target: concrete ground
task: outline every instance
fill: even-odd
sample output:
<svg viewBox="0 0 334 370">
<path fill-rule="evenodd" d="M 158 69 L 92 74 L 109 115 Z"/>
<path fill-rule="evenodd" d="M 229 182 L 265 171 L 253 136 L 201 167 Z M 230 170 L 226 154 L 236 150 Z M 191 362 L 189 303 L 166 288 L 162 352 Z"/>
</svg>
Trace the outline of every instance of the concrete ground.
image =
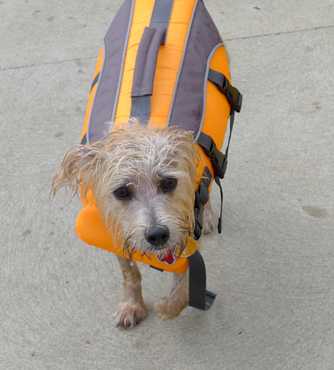
<svg viewBox="0 0 334 370">
<path fill-rule="evenodd" d="M 132 332 L 115 329 L 112 315 L 120 296 L 120 273 L 114 258 L 107 253 L 83 245 L 73 234 L 73 221 L 80 204 L 61 195 L 52 203 L 48 197 L 51 174 L 66 148 L 77 142 L 96 55 L 109 22 L 119 5 L 121 0 L 52 0 L 0 0 L 0 7 L 0 181 L 0 233 L 1 237 L 0 302 L 0 370 L 168 369 L 267 370 L 277 369 L 334 370 L 334 121 L 334 1 L 207 0 L 206 4 L 217 22 L 231 54 L 235 83 L 244 94 L 243 113 L 237 118 L 228 173 L 225 183 L 224 236 L 215 235 L 205 241 L 204 255 L 207 263 L 209 287 L 219 295 L 212 309 L 205 313 L 189 308 L 175 321 L 162 322 L 153 314 Z M 150 306 L 167 288 L 168 275 L 144 269 L 145 298 Z"/>
</svg>

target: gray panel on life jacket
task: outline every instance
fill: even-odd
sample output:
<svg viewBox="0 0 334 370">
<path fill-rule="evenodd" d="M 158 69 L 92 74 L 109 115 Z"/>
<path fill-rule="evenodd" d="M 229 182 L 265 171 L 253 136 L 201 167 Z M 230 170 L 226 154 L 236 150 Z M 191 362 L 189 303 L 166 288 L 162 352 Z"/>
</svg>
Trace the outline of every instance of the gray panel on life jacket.
<svg viewBox="0 0 334 370">
<path fill-rule="evenodd" d="M 169 120 L 169 126 L 176 126 L 188 130 L 193 131 L 195 138 L 201 128 L 204 105 L 204 91 L 207 81 L 207 63 L 211 52 L 218 44 L 222 43 L 220 35 L 216 27 L 203 2 L 199 0 L 194 15 L 189 36 L 187 41 L 185 53 L 181 71 L 178 79 Z"/>
<path fill-rule="evenodd" d="M 88 136 L 88 141 L 92 143 L 103 138 L 110 128 L 110 121 L 113 121 L 118 100 L 119 88 L 121 82 L 122 70 L 124 64 L 125 52 L 127 48 L 129 34 L 129 30 L 132 20 L 134 0 L 126 0 L 121 7 L 111 24 L 104 40 L 105 46 L 105 53 L 103 69 L 100 78 L 89 123 Z"/>
<path fill-rule="evenodd" d="M 165 29 L 168 25 L 168 23 L 172 9 L 174 0 L 156 0 L 155 3 L 151 19 L 150 26 L 151 28 L 162 29 L 160 28 Z"/>
</svg>

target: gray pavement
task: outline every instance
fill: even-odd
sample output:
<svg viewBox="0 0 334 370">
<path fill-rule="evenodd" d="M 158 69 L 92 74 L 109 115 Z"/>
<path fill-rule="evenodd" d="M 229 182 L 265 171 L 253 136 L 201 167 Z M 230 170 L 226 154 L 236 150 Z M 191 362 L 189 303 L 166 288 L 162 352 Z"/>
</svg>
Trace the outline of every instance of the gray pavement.
<svg viewBox="0 0 334 370">
<path fill-rule="evenodd" d="M 235 128 L 228 174 L 225 182 L 224 237 L 215 235 L 204 241 L 204 254 L 207 262 L 209 287 L 219 294 L 211 310 L 204 313 L 189 308 L 175 321 L 160 321 L 153 313 L 136 329 L 126 332 L 115 329 L 112 316 L 120 296 L 120 273 L 114 258 L 107 253 L 83 245 L 74 235 L 72 224 L 80 203 L 63 195 L 50 203 L 48 196 L 51 175 L 63 152 L 78 139 L 96 54 L 109 22 L 120 4 L 119 0 L 72 1 L 16 0 L 0 0 L 0 181 L 0 259 L 0 370 L 89 370 L 94 369 L 257 370 L 287 369 L 334 370 L 334 123 L 334 0 L 257 1 L 243 0 L 207 0 L 206 4 L 217 22 L 231 54 L 235 83 L 244 94 L 244 108 Z M 169 276 L 144 268 L 144 293 L 149 306 L 168 288 Z"/>
</svg>

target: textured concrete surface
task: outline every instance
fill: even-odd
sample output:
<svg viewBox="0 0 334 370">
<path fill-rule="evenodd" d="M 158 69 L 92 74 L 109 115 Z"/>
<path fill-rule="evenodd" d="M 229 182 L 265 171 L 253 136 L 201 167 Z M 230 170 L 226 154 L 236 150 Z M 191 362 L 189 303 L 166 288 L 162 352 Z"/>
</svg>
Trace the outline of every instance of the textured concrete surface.
<svg viewBox="0 0 334 370">
<path fill-rule="evenodd" d="M 74 237 L 73 221 L 79 206 L 78 201 L 61 196 L 54 202 L 49 202 L 48 193 L 51 174 L 65 149 L 77 142 L 97 48 L 120 1 L 106 0 L 86 1 L 0 0 L 0 149 L 0 236 L 0 370 L 168 369 L 253 370 L 283 369 L 334 370 L 334 127 L 333 123 L 334 111 L 334 2 L 330 0 L 315 1 L 219 0 L 206 1 L 227 43 L 232 59 L 236 85 L 244 92 L 244 109 L 237 121 L 233 142 L 229 170 L 225 184 L 224 237 L 215 235 L 205 241 L 204 253 L 207 263 L 210 288 L 219 294 L 211 311 L 204 313 L 189 308 L 175 321 L 162 322 L 153 313 L 136 329 L 126 332 L 115 329 L 112 316 L 120 295 L 120 276 L 117 264 L 111 255 L 85 246 Z M 144 269 L 144 294 L 150 306 L 168 287 L 168 275 Z"/>
</svg>

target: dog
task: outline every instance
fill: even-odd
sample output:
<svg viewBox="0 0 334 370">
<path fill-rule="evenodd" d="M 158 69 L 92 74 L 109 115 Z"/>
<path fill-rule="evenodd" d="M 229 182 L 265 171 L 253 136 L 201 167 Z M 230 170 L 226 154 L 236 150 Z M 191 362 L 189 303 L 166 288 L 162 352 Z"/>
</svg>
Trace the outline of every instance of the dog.
<svg viewBox="0 0 334 370">
<path fill-rule="evenodd" d="M 109 233 L 103 228 L 103 236 L 112 235 L 112 240 L 121 250 L 119 261 L 123 277 L 123 297 L 117 313 L 117 325 L 124 328 L 133 327 L 147 316 L 147 308 L 143 299 L 140 272 L 134 260 L 142 261 L 142 255 L 152 256 L 156 267 L 169 265 L 169 271 L 174 271 L 174 281 L 170 294 L 154 306 L 162 319 L 175 318 L 189 304 L 200 309 L 208 309 L 214 300 L 207 300 L 204 263 L 198 253 L 195 242 L 202 234 L 211 232 L 214 228 L 212 207 L 208 199 L 213 179 L 220 188 L 221 205 L 217 231 L 221 232 L 223 190 L 220 181 L 224 178 L 235 112 L 240 112 L 243 97 L 231 83 L 228 53 L 217 29 L 202 0 L 190 0 L 185 3 L 171 0 L 157 0 L 150 2 L 143 0 L 125 0 L 110 26 L 98 55 L 93 81 L 90 89 L 80 144 L 68 151 L 53 179 L 52 188 L 53 195 L 62 187 L 68 187 L 74 194 L 80 192 L 83 200 L 93 193 L 97 214 L 102 214 L 102 220 Z M 85 222 L 77 235 L 90 244 L 104 248 L 109 242 L 97 243 L 94 237 L 97 228 L 91 227 L 91 219 L 84 218 Z M 223 146 L 229 118 L 229 134 L 224 154 L 219 149 Z M 184 263 L 182 270 L 174 268 L 178 262 Z M 88 239 L 82 236 L 88 229 L 91 234 Z M 190 241 L 196 246 L 190 252 Z M 179 271 L 190 271 L 188 284 L 187 274 Z M 201 270 L 194 268 L 194 263 L 201 266 Z M 122 258 L 124 250 L 129 258 Z"/>
<path fill-rule="evenodd" d="M 80 191 L 84 193 L 91 189 L 96 199 L 96 203 L 103 216 L 104 223 L 117 242 L 122 243 L 124 248 L 130 251 L 137 250 L 156 254 L 160 259 L 169 254 L 176 255 L 184 248 L 187 238 L 194 233 L 194 210 L 195 178 L 198 153 L 192 135 L 189 131 L 174 127 L 160 129 L 143 126 L 137 121 L 132 121 L 111 132 L 103 139 L 92 144 L 76 145 L 67 152 L 53 179 L 51 193 L 56 194 L 62 187 L 67 187 L 75 194 Z M 123 296 L 116 315 L 116 323 L 118 327 L 127 328 L 133 327 L 147 316 L 148 311 L 143 299 L 140 272 L 135 261 L 117 256 L 123 276 Z M 170 319 L 178 316 L 188 304 L 188 292 L 187 273 L 181 274 L 174 273 L 173 284 L 170 294 L 154 306 L 161 319 Z M 204 234 L 213 230 L 213 214 L 211 205 L 209 201 L 204 210 Z"/>
</svg>

